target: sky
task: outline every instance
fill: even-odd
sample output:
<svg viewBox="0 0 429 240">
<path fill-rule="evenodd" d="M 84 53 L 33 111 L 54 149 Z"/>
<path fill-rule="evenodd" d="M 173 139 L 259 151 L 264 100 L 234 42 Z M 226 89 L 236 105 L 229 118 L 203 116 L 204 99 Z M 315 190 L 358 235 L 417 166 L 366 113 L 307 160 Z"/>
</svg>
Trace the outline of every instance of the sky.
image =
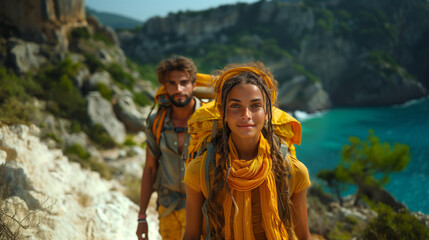
<svg viewBox="0 0 429 240">
<path fill-rule="evenodd" d="M 86 6 L 100 12 L 105 12 L 114 13 L 133 18 L 141 21 L 145 21 L 149 18 L 156 16 L 162 17 L 167 16 L 170 11 L 174 13 L 180 11 L 193 10 L 193 11 L 209 9 L 210 8 L 228 4 L 234 4 L 238 2 L 247 3 L 253 3 L 259 0 L 239 0 L 241 1 L 227 0 L 85 0 Z"/>
</svg>

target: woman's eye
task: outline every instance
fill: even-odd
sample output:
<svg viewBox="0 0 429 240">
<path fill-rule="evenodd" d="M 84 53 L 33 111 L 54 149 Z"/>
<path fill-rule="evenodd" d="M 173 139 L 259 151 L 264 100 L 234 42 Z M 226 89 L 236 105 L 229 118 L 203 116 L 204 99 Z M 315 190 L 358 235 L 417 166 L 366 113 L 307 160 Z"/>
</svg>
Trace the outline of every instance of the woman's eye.
<svg viewBox="0 0 429 240">
<path fill-rule="evenodd" d="M 229 106 L 232 108 L 239 108 L 239 105 L 237 104 L 233 104 Z"/>
<path fill-rule="evenodd" d="M 251 106 L 253 107 L 251 108 L 257 109 L 262 107 L 262 104 L 255 104 Z"/>
</svg>

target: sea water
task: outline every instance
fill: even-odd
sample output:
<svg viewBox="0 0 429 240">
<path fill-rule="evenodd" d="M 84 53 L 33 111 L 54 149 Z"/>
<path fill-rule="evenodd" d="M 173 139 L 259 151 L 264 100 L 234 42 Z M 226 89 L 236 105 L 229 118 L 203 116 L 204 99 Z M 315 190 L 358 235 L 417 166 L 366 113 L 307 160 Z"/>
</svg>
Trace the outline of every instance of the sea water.
<svg viewBox="0 0 429 240">
<path fill-rule="evenodd" d="M 398 143 L 407 144 L 410 148 L 411 159 L 406 169 L 400 172 L 391 174 L 390 182 L 385 187 L 395 198 L 405 204 L 412 211 L 420 211 L 429 215 L 429 98 L 412 101 L 402 105 L 386 107 L 360 108 L 337 108 L 310 115 L 300 112 L 295 113 L 297 119 L 301 121 L 303 132 L 301 145 L 296 147 L 298 157 L 308 168 L 311 180 L 321 182 L 315 177 L 316 173 L 323 169 L 333 169 L 341 159 L 341 150 L 344 144 L 349 144 L 348 136 L 355 136 L 365 141 L 369 134 L 368 130 L 372 129 L 381 142 Z"/>
</svg>

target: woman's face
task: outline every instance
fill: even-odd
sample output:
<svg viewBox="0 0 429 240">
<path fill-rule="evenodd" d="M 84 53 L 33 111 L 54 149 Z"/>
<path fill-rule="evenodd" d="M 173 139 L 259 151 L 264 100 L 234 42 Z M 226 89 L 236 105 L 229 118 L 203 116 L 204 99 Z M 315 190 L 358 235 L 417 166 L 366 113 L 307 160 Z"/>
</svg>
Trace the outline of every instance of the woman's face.
<svg viewBox="0 0 429 240">
<path fill-rule="evenodd" d="M 241 143 L 259 141 L 259 134 L 264 126 L 264 122 L 266 117 L 264 105 L 264 98 L 262 92 L 256 85 L 250 84 L 238 84 L 232 88 L 227 97 L 225 113 L 225 120 L 231 131 L 231 136 L 234 143 L 238 143 L 237 140 Z"/>
</svg>

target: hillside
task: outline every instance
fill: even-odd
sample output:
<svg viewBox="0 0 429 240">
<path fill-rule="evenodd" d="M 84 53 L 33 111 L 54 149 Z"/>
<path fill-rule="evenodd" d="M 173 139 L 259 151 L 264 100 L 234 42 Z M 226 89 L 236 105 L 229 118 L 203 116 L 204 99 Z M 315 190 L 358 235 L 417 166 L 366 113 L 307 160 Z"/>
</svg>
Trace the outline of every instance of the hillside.
<svg viewBox="0 0 429 240">
<path fill-rule="evenodd" d="M 140 26 L 143 24 L 141 21 L 128 17 L 113 13 L 104 12 L 100 12 L 90 8 L 86 8 L 86 13 L 95 16 L 103 25 L 112 27 L 114 29 L 132 29 L 136 27 Z"/>
<path fill-rule="evenodd" d="M 137 62 L 153 64 L 173 53 L 186 55 L 194 59 L 201 71 L 208 72 L 222 67 L 231 62 L 262 61 L 271 67 L 280 84 L 280 95 L 285 97 L 279 99 L 281 107 L 288 110 L 302 110 L 310 112 L 327 108 L 331 106 L 383 106 L 403 103 L 409 100 L 427 96 L 429 85 L 428 78 L 429 48 L 426 42 L 429 36 L 429 2 L 423 0 L 401 1 L 365 1 L 327 0 L 321 1 L 308 0 L 304 1 L 262 1 L 252 4 L 227 5 L 204 11 L 191 11 L 172 14 L 164 18 L 157 17 L 150 19 L 139 30 L 119 32 L 119 37 L 125 53 Z"/>
<path fill-rule="evenodd" d="M 100 23 L 96 18 L 86 14 L 84 0 L 63 0 L 45 1 L 36 7 L 33 0 L 9 1 L 7 7 L 0 9 L 0 213 L 0 239 L 135 239 L 136 222 L 142 172 L 145 161 L 145 120 L 151 107 L 155 83 L 149 81 L 155 60 L 144 60 L 144 65 L 136 64 L 124 51 L 119 42 L 116 32 Z M 401 224 L 391 231 L 412 229 L 416 236 L 429 232 L 429 216 L 419 213 L 412 213 L 405 209 L 398 213 L 390 209 L 379 214 L 364 201 L 355 207 L 347 198 L 341 206 L 335 199 L 314 183 L 308 193 L 309 227 L 314 239 L 349 239 L 359 237 L 363 230 L 386 229 L 385 222 L 392 220 Z M 293 107 L 315 110 L 328 106 L 329 98 L 322 86 L 323 79 L 315 76 L 298 63 L 297 57 L 274 44 L 257 45 L 267 40 L 258 35 L 244 35 L 243 46 L 267 47 L 266 51 L 293 65 L 293 71 L 280 71 L 285 64 L 281 61 L 276 69 L 275 61 L 269 61 L 279 76 L 294 76 L 291 81 L 282 80 L 282 98 L 292 99 Z M 166 26 L 185 31 L 203 31 L 208 25 L 193 28 L 174 18 L 153 19 L 151 23 L 170 21 Z M 151 239 L 160 239 L 157 230 L 157 214 L 154 193 L 148 214 Z M 203 14 L 224 16 L 224 12 L 234 12 L 237 6 L 247 10 L 248 5 L 239 4 L 201 13 L 185 13 L 198 18 Z M 209 71 L 201 59 L 195 58 L 202 72 Z M 206 20 L 215 29 L 220 18 L 210 20 L 207 16 Z M 157 48 L 143 47 L 142 52 L 150 53 Z M 167 33 L 161 28 L 150 33 Z M 186 24 L 200 24 L 191 18 Z M 202 50 L 209 45 L 201 41 Z M 262 50 L 259 56 L 266 56 Z M 374 227 L 368 223 L 380 224 Z M 245 50 L 238 45 L 236 49 Z M 35 14 L 26 15 L 30 11 Z M 189 48 L 190 52 L 197 50 Z"/>
</svg>

